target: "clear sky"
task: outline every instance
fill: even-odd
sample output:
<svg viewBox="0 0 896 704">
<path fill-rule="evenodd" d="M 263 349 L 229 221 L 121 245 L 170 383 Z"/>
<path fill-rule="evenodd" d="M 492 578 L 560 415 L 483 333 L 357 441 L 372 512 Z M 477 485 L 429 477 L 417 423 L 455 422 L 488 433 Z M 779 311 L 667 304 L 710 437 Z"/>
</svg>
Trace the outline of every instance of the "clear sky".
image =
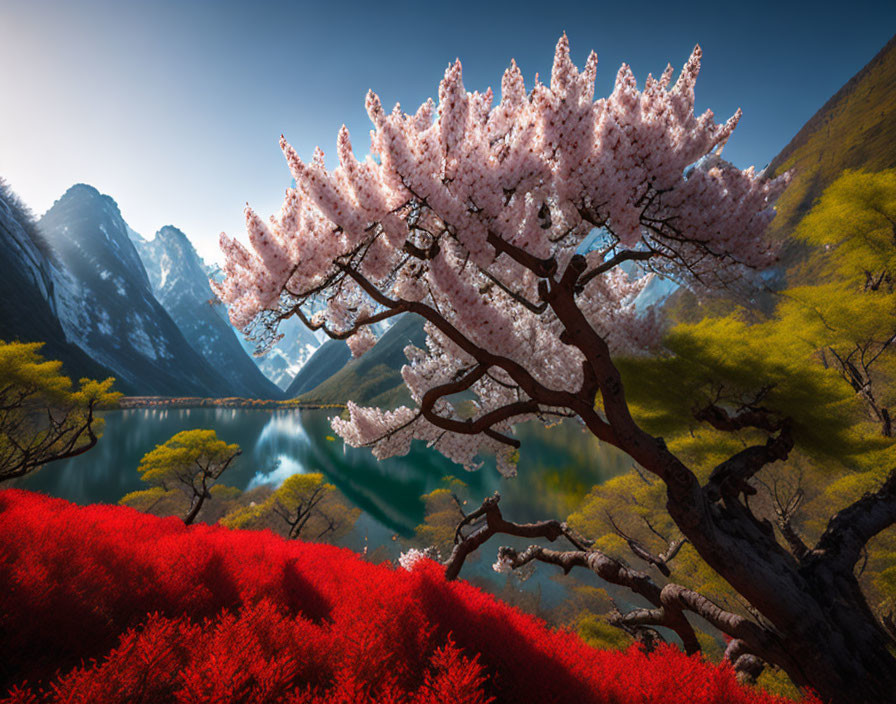
<svg viewBox="0 0 896 704">
<path fill-rule="evenodd" d="M 896 33 L 896 2 L 856 0 L 847 3 L 726 1 L 533 2 L 274 2 L 86 0 L 0 0 L 0 173 L 39 216 L 74 182 L 87 182 L 115 198 L 130 226 L 149 239 L 162 225 L 173 224 L 188 234 L 207 261 L 218 259 L 217 235 L 243 233 L 242 208 L 247 201 L 264 216 L 277 211 L 291 178 L 276 141 L 282 132 L 306 159 L 317 145 L 333 155 L 337 130 L 345 122 L 359 158 L 367 151 L 369 124 L 363 105 L 369 87 L 389 106 L 399 100 L 408 112 L 432 95 L 449 62 L 461 57 L 467 89 L 499 88 L 502 71 L 514 56 L 530 86 L 536 71 L 547 79 L 557 37 L 567 31 L 574 61 L 581 67 L 592 47 L 599 55 L 597 96 L 609 94 L 620 63 L 629 62 L 641 84 L 648 71 L 658 75 L 669 62 L 679 69 L 697 42 L 704 48 L 703 70 L 697 85 L 698 109 L 712 108 L 720 121 L 741 107 L 745 114 L 724 155 L 739 166 L 765 166 L 816 110 Z"/>
</svg>

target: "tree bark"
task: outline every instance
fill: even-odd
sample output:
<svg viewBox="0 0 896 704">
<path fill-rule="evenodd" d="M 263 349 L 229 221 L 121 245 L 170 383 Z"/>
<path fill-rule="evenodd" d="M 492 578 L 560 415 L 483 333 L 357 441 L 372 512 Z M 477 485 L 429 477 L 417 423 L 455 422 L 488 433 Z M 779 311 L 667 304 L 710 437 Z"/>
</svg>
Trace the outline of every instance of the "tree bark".
<svg viewBox="0 0 896 704">
<path fill-rule="evenodd" d="M 202 494 L 195 496 L 190 509 L 184 518 L 183 518 L 185 525 L 191 525 L 194 521 L 201 509 L 206 497 Z"/>
<path fill-rule="evenodd" d="M 707 486 L 702 488 L 695 474 L 668 450 L 663 440 L 646 433 L 631 416 L 619 371 L 613 363 L 607 343 L 587 321 L 574 300 L 576 282 L 584 267 L 584 258 L 573 256 L 559 282 L 544 283 L 540 291 L 566 329 L 561 339 L 577 347 L 594 373 L 610 434 L 600 434 L 665 483 L 667 490 L 667 510 L 683 535 L 688 538 L 705 562 L 733 587 L 769 624 L 747 634 L 728 633 L 745 641 L 748 651 L 784 669 L 798 686 L 815 690 L 823 701 L 838 704 L 873 704 L 896 700 L 896 659 L 887 649 L 889 637 L 868 606 L 852 572 L 861 549 L 873 535 L 896 522 L 896 469 L 877 494 L 866 496 L 833 518 L 818 547 L 801 561 L 777 542 L 771 524 L 758 520 L 739 496 L 750 491 L 746 482 L 767 463 L 786 459 L 793 445 L 786 418 L 779 433 L 763 446 L 748 448 L 716 467 Z"/>
<path fill-rule="evenodd" d="M 882 514 L 876 526 L 870 526 L 875 500 L 861 500 L 836 516 L 817 547 L 800 560 L 785 552 L 752 516 L 736 496 L 710 506 L 705 523 L 690 524 L 693 508 L 670 499 L 667 508 L 705 561 L 771 623 L 761 643 L 747 641 L 751 653 L 784 669 L 798 686 L 814 690 L 824 702 L 873 704 L 896 700 L 896 660 L 887 648 L 893 642 L 871 611 L 852 572 L 861 548 L 874 533 L 893 521 Z M 896 484 L 896 472 L 876 496 L 886 496 Z"/>
</svg>

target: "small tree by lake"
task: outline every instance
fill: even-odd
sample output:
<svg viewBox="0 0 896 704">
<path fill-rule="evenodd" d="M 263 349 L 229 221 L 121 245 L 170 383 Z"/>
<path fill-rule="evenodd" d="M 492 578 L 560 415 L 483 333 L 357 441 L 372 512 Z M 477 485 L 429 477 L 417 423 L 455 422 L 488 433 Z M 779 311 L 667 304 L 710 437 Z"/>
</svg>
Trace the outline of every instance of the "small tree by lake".
<svg viewBox="0 0 896 704">
<path fill-rule="evenodd" d="M 319 473 L 293 474 L 264 501 L 239 508 L 222 519 L 221 523 L 231 528 L 246 529 L 269 528 L 292 539 L 333 542 L 347 533 L 354 525 L 360 515 L 360 510 L 349 505 L 335 486 L 325 482 L 323 474 Z"/>
<path fill-rule="evenodd" d="M 100 381 L 81 379 L 77 388 L 73 389 L 71 379 L 62 373 L 62 362 L 46 360 L 38 353 L 44 343 L 0 342 L 0 481 L 21 477 L 52 461 L 71 458 L 84 453 L 96 444 L 102 432 L 103 421 L 95 415 L 98 409 L 116 404 L 120 394 L 111 390 L 114 378 Z"/>
<path fill-rule="evenodd" d="M 122 498 L 121 503 L 149 512 L 161 503 L 186 499 L 188 507 L 183 517 L 185 524 L 191 525 L 207 500 L 229 487 L 216 486 L 217 480 L 241 452 L 239 445 L 229 444 L 217 438 L 214 430 L 195 429 L 178 433 L 143 457 L 138 468 L 142 480 L 152 486 L 148 489 L 131 493 Z"/>
</svg>

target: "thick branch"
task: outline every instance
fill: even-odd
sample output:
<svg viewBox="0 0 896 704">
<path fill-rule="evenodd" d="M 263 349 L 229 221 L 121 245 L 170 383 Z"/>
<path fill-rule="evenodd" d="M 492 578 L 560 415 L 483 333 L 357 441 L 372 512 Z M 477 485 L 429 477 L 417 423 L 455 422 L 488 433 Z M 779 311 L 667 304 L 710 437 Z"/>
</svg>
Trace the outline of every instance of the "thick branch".
<svg viewBox="0 0 896 704">
<path fill-rule="evenodd" d="M 581 549 L 585 548 L 584 542 L 564 523 L 554 520 L 525 524 L 510 523 L 504 519 L 498 506 L 501 497 L 496 491 L 493 496 L 486 499 L 480 508 L 465 517 L 458 527 L 455 537 L 456 544 L 451 554 L 444 564 L 446 568 L 446 579 L 451 580 L 456 579 L 467 556 L 494 535 L 500 533 L 530 538 L 542 537 L 552 541 L 564 535 L 573 545 Z M 486 520 L 485 524 L 464 539 L 460 532 L 461 527 L 483 516 Z"/>
<path fill-rule="evenodd" d="M 709 404 L 694 412 L 694 417 L 698 420 L 707 422 L 715 428 L 724 431 L 735 431 L 750 427 L 756 428 L 770 432 L 777 432 L 782 429 L 783 421 L 775 418 L 766 408 L 748 408 L 737 413 L 733 416 L 729 415 L 726 410 L 714 404 Z"/>
<path fill-rule="evenodd" d="M 896 468 L 890 473 L 883 485 L 875 492 L 866 494 L 860 499 L 838 513 L 832 518 L 813 551 L 813 555 L 824 561 L 834 570 L 851 573 L 866 543 L 881 531 L 896 523 Z"/>
<path fill-rule="evenodd" d="M 551 286 L 544 282 L 539 285 L 542 298 L 547 301 L 564 327 L 561 340 L 578 348 L 591 368 L 599 389 L 606 421 L 612 434 L 609 438 L 606 432 L 600 432 L 587 414 L 579 414 L 594 434 L 626 452 L 643 467 L 663 480 L 667 486 L 669 498 L 680 509 L 675 521 L 680 525 L 695 525 L 706 519 L 706 506 L 695 475 L 669 452 L 662 441 L 644 432 L 631 416 L 619 371 L 612 361 L 607 343 L 594 329 L 576 303 L 574 291 L 586 266 L 585 257 L 575 254 L 558 284 Z"/>
<path fill-rule="evenodd" d="M 567 408 L 579 415 L 598 438 L 616 445 L 618 444 L 612 427 L 595 412 L 592 402 L 582 398 L 577 394 L 551 389 L 541 384 L 520 364 L 508 358 L 492 354 L 470 340 L 433 308 L 424 303 L 390 299 L 359 272 L 349 267 L 344 267 L 344 271 L 377 303 L 391 309 L 402 306 L 408 311 L 419 315 L 431 323 L 460 348 L 475 359 L 478 363 L 487 367 L 495 366 L 503 369 L 528 397 L 540 405 Z M 489 434 L 494 431 L 485 431 Z"/>
<path fill-rule="evenodd" d="M 516 569 L 534 560 L 560 566 L 567 573 L 574 567 L 585 567 L 607 582 L 627 587 L 658 608 L 650 610 L 646 609 L 636 610 L 631 618 L 621 617 L 629 625 L 652 625 L 670 628 L 681 638 L 686 652 L 690 654 L 701 650 L 696 635 L 684 615 L 682 608 L 673 602 L 665 604 L 662 598 L 662 591 L 646 573 L 631 568 L 599 551 L 558 551 L 534 545 L 520 553 L 509 547 L 502 547 L 499 552 L 499 559 L 508 563 L 511 568 Z"/>
<path fill-rule="evenodd" d="M 583 290 L 587 283 L 597 276 L 606 272 L 626 261 L 644 261 L 648 260 L 657 254 L 652 251 L 635 251 L 627 250 L 618 253 L 593 269 L 585 273 L 579 278 L 577 292 Z"/>
<path fill-rule="evenodd" d="M 541 278 L 548 278 L 554 275 L 557 269 L 557 261 L 553 258 L 541 259 L 506 241 L 489 229 L 487 236 L 487 242 L 500 254 L 505 254 L 534 273 Z"/>
<path fill-rule="evenodd" d="M 484 432 L 494 439 L 516 448 L 520 445 L 519 441 L 496 432 L 491 428 L 496 424 L 514 417 L 538 411 L 538 404 L 532 400 L 515 402 L 489 412 L 474 420 L 470 419 L 464 421 L 443 417 L 434 412 L 434 405 L 439 399 L 467 390 L 487 373 L 488 367 L 479 365 L 461 379 L 443 384 L 428 390 L 421 399 L 420 409 L 425 419 L 434 425 L 442 429 L 461 434 L 475 435 Z"/>
<path fill-rule="evenodd" d="M 724 653 L 724 658 L 730 662 L 740 683 L 754 685 L 765 668 L 765 663 L 748 649 L 746 643 L 742 640 L 735 638 L 730 641 Z"/>
<path fill-rule="evenodd" d="M 749 480 L 766 465 L 776 461 L 786 459 L 793 446 L 789 423 L 785 422 L 778 435 L 768 440 L 765 445 L 747 447 L 720 464 L 713 470 L 704 491 L 709 501 L 717 501 L 724 497 L 733 498 L 740 494 L 751 495 L 756 493 L 755 489 L 748 484 Z"/>
<path fill-rule="evenodd" d="M 508 560 L 513 568 L 519 567 L 534 559 L 558 565 L 568 572 L 575 566 L 584 566 L 608 582 L 627 587 L 658 607 L 662 607 L 661 590 L 646 573 L 631 568 L 599 551 L 590 549 L 589 543 L 576 534 L 564 523 L 554 520 L 525 524 L 519 524 L 507 521 L 503 517 L 498 506 L 500 495 L 496 493 L 483 502 L 482 506 L 464 519 L 458 527 L 456 541 L 460 536 L 460 527 L 483 516 L 487 519 L 485 524 L 465 538 L 459 539 L 446 563 L 446 579 L 452 580 L 457 577 L 466 557 L 497 533 L 530 538 L 545 538 L 552 542 L 563 535 L 576 547 L 576 551 L 556 551 L 533 545 L 520 555 L 510 548 L 500 548 L 498 560 Z M 693 630 L 681 611 L 673 607 L 666 610 L 661 623 L 654 624 L 670 628 L 678 634 L 689 653 L 699 651 L 699 645 Z"/>
</svg>

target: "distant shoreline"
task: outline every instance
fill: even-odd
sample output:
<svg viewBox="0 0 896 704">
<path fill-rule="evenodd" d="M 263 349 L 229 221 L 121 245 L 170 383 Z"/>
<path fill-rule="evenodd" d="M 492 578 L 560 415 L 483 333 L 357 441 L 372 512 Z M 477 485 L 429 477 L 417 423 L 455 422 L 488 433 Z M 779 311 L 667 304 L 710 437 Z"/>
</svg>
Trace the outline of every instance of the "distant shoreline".
<svg viewBox="0 0 896 704">
<path fill-rule="evenodd" d="M 152 408 L 233 408 L 256 409 L 345 409 L 345 404 L 302 402 L 295 400 L 276 401 L 278 400 L 248 399 L 236 397 L 220 398 L 185 397 L 141 396 L 126 397 L 120 397 L 117 408 L 122 410 Z"/>
</svg>

